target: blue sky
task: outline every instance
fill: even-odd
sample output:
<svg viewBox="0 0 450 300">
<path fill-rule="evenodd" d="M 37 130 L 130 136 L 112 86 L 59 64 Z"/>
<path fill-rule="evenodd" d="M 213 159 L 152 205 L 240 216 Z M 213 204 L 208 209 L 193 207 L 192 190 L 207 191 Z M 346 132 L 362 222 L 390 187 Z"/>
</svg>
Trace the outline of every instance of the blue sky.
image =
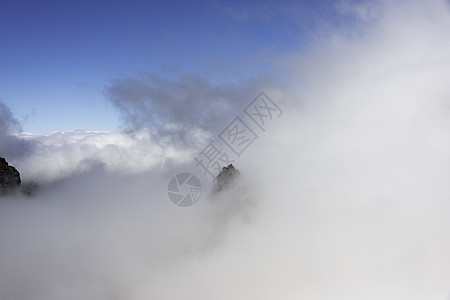
<svg viewBox="0 0 450 300">
<path fill-rule="evenodd" d="M 192 1 L 56 1 L 48 0 L 40 1 L 2 0 L 0 6 L 0 100 L 8 105 L 22 123 L 24 131 L 35 132 L 45 132 L 57 130 L 94 129 L 111 130 L 119 127 L 118 113 L 105 99 L 105 85 L 116 79 L 134 76 L 140 72 L 150 72 L 169 77 L 179 73 L 189 73 L 208 76 L 218 71 L 231 74 L 239 73 L 249 77 L 272 71 L 272 62 L 278 57 L 299 51 L 307 44 L 309 31 L 313 29 L 317 20 L 330 17 L 335 2 L 293 1 Z"/>
</svg>

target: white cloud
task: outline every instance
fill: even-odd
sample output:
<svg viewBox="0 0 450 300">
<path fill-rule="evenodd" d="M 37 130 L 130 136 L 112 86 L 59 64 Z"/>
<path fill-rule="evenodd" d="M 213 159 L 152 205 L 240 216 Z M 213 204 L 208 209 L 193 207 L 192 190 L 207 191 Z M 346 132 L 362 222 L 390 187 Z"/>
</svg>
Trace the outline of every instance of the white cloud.
<svg viewBox="0 0 450 300">
<path fill-rule="evenodd" d="M 175 164 L 181 164 L 191 161 L 196 147 L 181 147 L 170 144 L 159 137 L 151 129 L 141 129 L 136 131 L 87 131 L 55 132 L 43 135 L 37 134 L 24 133 L 17 135 L 20 139 L 32 142 L 35 146 L 33 152 L 26 157 L 19 160 L 13 161 L 25 180 L 44 182 L 59 180 L 87 171 L 92 167 L 103 166 L 107 172 L 118 172 L 126 174 L 133 174 L 146 171 L 153 168 L 163 169 Z M 209 135 L 198 129 L 190 133 L 192 140 L 201 145 Z"/>
</svg>

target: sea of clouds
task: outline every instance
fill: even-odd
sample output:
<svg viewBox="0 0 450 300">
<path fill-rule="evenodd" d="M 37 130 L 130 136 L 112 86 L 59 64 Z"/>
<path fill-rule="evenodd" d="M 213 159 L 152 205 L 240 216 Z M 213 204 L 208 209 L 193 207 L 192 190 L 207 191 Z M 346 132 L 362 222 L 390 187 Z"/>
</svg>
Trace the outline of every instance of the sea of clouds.
<svg viewBox="0 0 450 300">
<path fill-rule="evenodd" d="M 24 182 L 35 182 L 38 186 L 34 196 L 12 196 L 0 200 L 0 299 L 46 299 L 332 299 L 370 299 L 447 300 L 450 295 L 450 88 L 450 4 L 446 1 L 380 1 L 338 5 L 336 12 L 351 20 L 351 26 L 318 26 L 310 47 L 299 53 L 278 58 L 274 63 L 285 73 L 286 83 L 266 78 L 222 85 L 194 76 L 166 79 L 149 74 L 110 83 L 108 96 L 130 127 L 122 131 L 78 131 L 40 135 L 18 132 L 19 124 L 6 106 L 0 104 L 0 153 L 21 172 Z M 265 90 L 286 112 L 234 162 L 244 176 L 235 186 L 219 194 L 212 193 L 206 180 L 201 200 L 191 208 L 179 209 L 169 201 L 166 192 L 168 182 L 177 172 L 190 171 L 203 178 L 191 159 L 211 140 L 252 100 L 259 90 Z M 204 107 L 204 116 L 197 113 Z"/>
</svg>

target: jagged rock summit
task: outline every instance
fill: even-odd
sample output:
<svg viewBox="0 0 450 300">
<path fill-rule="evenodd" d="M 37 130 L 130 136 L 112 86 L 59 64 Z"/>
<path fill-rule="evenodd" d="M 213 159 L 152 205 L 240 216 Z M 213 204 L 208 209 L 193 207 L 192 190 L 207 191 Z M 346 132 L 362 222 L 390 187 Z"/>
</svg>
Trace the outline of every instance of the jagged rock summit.
<svg viewBox="0 0 450 300">
<path fill-rule="evenodd" d="M 219 191 L 230 184 L 238 177 L 240 173 L 239 170 L 234 167 L 233 164 L 229 164 L 228 167 L 223 167 L 222 170 L 216 178 L 216 189 Z"/>
<path fill-rule="evenodd" d="M 18 191 L 21 183 L 20 174 L 14 167 L 9 165 L 4 158 L 0 157 L 0 196 L 3 195 Z"/>
</svg>

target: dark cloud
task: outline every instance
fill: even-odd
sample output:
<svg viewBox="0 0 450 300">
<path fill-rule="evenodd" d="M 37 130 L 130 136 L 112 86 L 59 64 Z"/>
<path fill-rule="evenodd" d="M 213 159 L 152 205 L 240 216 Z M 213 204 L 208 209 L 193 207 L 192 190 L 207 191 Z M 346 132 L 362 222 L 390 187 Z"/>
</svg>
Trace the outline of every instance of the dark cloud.
<svg viewBox="0 0 450 300">
<path fill-rule="evenodd" d="M 0 102 L 0 132 L 2 133 L 9 134 L 13 132 L 17 131 L 21 129 L 19 122 L 15 119 L 11 111 L 4 103 Z"/>
<path fill-rule="evenodd" d="M 165 78 L 149 72 L 137 78 L 126 78 L 116 80 L 107 87 L 108 100 L 117 108 L 124 122 L 125 127 L 129 129 L 151 128 L 156 129 L 161 136 L 168 136 L 177 137 L 176 140 L 182 140 L 187 143 L 192 139 L 191 134 L 196 128 L 209 132 L 216 132 L 234 118 L 234 117 L 248 102 L 252 100 L 263 87 L 274 86 L 275 82 L 272 78 L 263 77 L 252 79 L 244 79 L 238 82 L 233 81 L 214 83 L 206 78 L 196 75 L 183 75 L 176 78 Z"/>
<path fill-rule="evenodd" d="M 32 146 L 30 142 L 19 139 L 14 134 L 21 131 L 21 127 L 19 122 L 14 116 L 9 108 L 5 104 L 0 101 L 0 156 L 12 159 L 20 157 L 24 155 L 29 151 Z"/>
</svg>

